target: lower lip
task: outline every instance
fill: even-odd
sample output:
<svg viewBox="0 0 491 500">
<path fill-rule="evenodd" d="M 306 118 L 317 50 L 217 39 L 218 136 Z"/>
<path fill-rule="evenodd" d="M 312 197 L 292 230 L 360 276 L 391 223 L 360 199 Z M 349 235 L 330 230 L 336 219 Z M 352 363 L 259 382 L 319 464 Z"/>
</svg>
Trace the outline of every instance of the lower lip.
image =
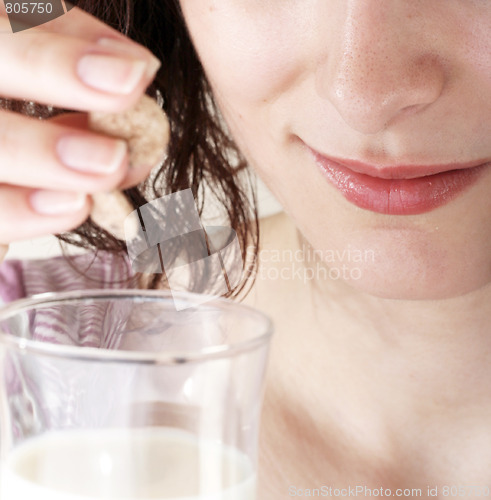
<svg viewBox="0 0 491 500">
<path fill-rule="evenodd" d="M 443 172 L 427 176 L 408 179 L 383 179 L 356 172 L 338 163 L 324 157 L 312 151 L 317 162 L 328 181 L 336 187 L 346 199 L 358 207 L 378 213 L 394 215 L 414 215 L 428 212 L 447 203 L 475 183 L 486 166 L 491 166 L 489 163 L 474 167 Z"/>
</svg>

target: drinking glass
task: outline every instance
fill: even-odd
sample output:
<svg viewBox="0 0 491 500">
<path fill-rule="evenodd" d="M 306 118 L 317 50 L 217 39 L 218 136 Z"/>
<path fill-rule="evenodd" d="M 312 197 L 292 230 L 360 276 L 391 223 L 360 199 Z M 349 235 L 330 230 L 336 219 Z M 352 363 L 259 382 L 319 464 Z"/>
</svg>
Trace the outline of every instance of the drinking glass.
<svg viewBox="0 0 491 500">
<path fill-rule="evenodd" d="M 270 320 L 258 311 L 222 298 L 215 298 L 203 303 L 202 295 L 150 290 L 90 290 L 81 292 L 48 293 L 14 302 L 0 309 L 0 499 L 5 500 L 176 499 L 183 500 L 253 500 L 255 496 L 258 438 L 264 379 L 272 327 Z"/>
</svg>

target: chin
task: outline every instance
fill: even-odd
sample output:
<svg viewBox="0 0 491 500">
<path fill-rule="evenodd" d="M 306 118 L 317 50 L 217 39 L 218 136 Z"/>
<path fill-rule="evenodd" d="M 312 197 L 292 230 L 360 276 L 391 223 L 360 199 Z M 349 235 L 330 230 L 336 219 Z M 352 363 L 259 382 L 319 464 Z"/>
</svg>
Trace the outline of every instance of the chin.
<svg viewBox="0 0 491 500">
<path fill-rule="evenodd" d="M 491 283 L 491 251 L 487 239 L 489 234 L 483 234 L 481 239 L 448 231 L 431 232 L 420 229 L 370 229 L 318 234 L 313 233 L 310 242 L 312 248 L 318 249 L 318 256 L 329 273 L 327 277 L 331 282 L 330 289 L 342 291 L 336 284 L 347 284 L 346 293 L 358 292 L 387 299 L 406 300 L 439 300 L 462 296 L 481 289 Z M 337 256 L 338 260 L 329 259 L 333 254 Z"/>
</svg>

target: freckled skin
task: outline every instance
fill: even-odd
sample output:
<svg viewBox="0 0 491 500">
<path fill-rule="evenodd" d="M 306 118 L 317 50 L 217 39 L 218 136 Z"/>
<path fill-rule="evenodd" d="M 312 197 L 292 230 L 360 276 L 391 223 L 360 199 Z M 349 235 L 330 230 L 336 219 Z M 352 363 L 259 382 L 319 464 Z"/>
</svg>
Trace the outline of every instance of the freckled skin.
<svg viewBox="0 0 491 500">
<path fill-rule="evenodd" d="M 227 123 L 244 154 L 315 249 L 341 251 L 349 247 L 373 250 L 377 258 L 363 266 L 361 279 L 350 284 L 365 292 L 393 298 L 441 298 L 461 295 L 480 288 L 491 282 L 491 173 L 486 171 L 477 184 L 442 207 L 421 215 L 397 216 L 378 214 L 353 206 L 326 182 L 303 148 L 302 141 L 324 154 L 384 166 L 448 164 L 491 159 L 491 3 L 459 0 L 411 1 L 364 0 L 267 0 L 180 0 L 193 39 Z"/>
</svg>

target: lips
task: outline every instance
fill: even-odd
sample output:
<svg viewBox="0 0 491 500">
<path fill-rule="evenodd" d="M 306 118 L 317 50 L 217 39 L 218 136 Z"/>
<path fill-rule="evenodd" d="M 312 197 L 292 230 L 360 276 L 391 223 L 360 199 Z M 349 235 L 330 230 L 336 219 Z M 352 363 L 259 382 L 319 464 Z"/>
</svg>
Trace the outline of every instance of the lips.
<svg viewBox="0 0 491 500">
<path fill-rule="evenodd" d="M 321 171 L 330 183 L 337 188 L 346 199 L 358 207 L 378 213 L 396 215 L 413 215 L 428 212 L 447 203 L 478 181 L 481 173 L 491 163 L 477 162 L 464 164 L 428 165 L 405 165 L 385 167 L 376 167 L 356 161 L 335 159 L 323 155 L 308 147 Z"/>
</svg>

